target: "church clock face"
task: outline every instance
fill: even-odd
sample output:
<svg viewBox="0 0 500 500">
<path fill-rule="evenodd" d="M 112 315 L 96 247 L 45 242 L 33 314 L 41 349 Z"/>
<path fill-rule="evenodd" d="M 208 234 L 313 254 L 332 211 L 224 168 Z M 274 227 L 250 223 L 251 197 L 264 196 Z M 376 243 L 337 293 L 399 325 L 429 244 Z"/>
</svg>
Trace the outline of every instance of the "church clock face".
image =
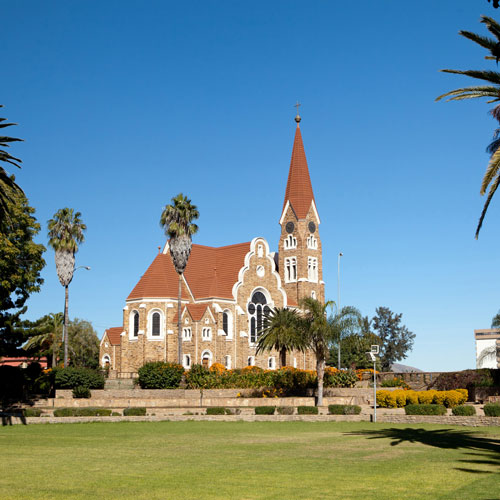
<svg viewBox="0 0 500 500">
<path fill-rule="evenodd" d="M 287 233 L 291 234 L 294 230 L 294 223 L 290 221 L 290 222 L 287 223 L 285 227 Z"/>
<path fill-rule="evenodd" d="M 313 233 L 316 231 L 316 226 L 314 222 L 312 221 L 310 221 L 308 225 L 309 230 L 312 234 Z"/>
</svg>

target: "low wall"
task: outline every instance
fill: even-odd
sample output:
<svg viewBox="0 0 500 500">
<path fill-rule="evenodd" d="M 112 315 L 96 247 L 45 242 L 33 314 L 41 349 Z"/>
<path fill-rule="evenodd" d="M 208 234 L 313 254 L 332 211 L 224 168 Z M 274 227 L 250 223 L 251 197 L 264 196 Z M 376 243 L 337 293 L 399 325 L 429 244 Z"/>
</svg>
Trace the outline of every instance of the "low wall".
<svg viewBox="0 0 500 500">
<path fill-rule="evenodd" d="M 471 417 L 447 415 L 448 416 L 434 416 L 408 415 L 386 414 L 378 416 L 377 414 L 377 422 L 392 423 L 405 423 L 409 424 L 414 423 L 425 423 L 440 424 L 479 427 L 477 426 L 500 426 L 500 417 L 472 416 Z"/>
</svg>

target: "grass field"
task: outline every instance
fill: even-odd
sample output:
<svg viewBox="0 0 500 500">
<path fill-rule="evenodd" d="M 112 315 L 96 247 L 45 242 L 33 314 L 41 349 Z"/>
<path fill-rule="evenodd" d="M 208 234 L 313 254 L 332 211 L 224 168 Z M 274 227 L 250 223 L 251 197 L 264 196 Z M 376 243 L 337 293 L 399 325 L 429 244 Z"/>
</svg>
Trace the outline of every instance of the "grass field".
<svg viewBox="0 0 500 500">
<path fill-rule="evenodd" d="M 330 422 L 307 423 L 303 422 L 124 422 L 17 426 L 0 428 L 1 463 L 0 470 L 0 495 L 2 499 L 229 499 L 469 499 L 500 500 L 500 428 L 464 428 L 434 425 L 408 425 Z"/>
</svg>

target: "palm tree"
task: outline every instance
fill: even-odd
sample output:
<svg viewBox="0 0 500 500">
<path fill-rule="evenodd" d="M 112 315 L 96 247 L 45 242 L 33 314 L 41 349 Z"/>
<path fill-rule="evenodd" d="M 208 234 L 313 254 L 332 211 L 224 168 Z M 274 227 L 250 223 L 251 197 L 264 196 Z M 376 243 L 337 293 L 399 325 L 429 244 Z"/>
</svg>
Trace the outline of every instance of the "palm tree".
<svg viewBox="0 0 500 500">
<path fill-rule="evenodd" d="M 3 221 L 8 211 L 7 204 L 12 201 L 12 194 L 23 194 L 23 192 L 19 186 L 15 183 L 14 176 L 8 174 L 8 173 L 4 168 L 0 166 L 0 221 Z M 4 162 L 20 168 L 21 160 L 10 155 L 7 151 L 0 149 L 0 162 Z M 0 135 L 0 147 L 5 148 L 10 147 L 9 143 L 22 141 L 22 139 L 4 136 Z M 15 123 L 1 123 L 6 121 L 6 118 L 0 118 L 0 128 L 4 128 L 15 125 Z M 1 104 L 0 108 L 4 106 Z"/>
<path fill-rule="evenodd" d="M 286 355 L 287 351 L 296 350 L 303 350 L 303 342 L 300 334 L 298 325 L 299 321 L 299 316 L 296 310 L 284 308 L 275 308 L 265 315 L 264 326 L 258 339 L 256 353 L 267 351 L 275 350 L 279 352 L 280 367 L 286 366 Z"/>
<path fill-rule="evenodd" d="M 355 335 L 359 335 L 363 319 L 359 310 L 351 306 L 346 306 L 337 311 L 329 317 L 329 322 L 331 326 L 334 339 L 337 345 L 338 353 L 338 369 L 341 370 L 341 346 L 342 342 L 347 336 L 355 334 Z"/>
<path fill-rule="evenodd" d="M 68 287 L 72 280 L 75 267 L 75 255 L 78 250 L 78 245 L 84 242 L 84 232 L 87 228 L 81 219 L 81 213 L 69 208 L 64 208 L 57 211 L 53 219 L 48 220 L 48 228 L 49 246 L 53 248 L 55 252 L 55 260 L 57 273 L 60 283 L 65 289 L 65 300 L 63 330 L 64 354 L 64 368 L 68 365 L 68 337 L 67 333 L 68 319 Z"/>
<path fill-rule="evenodd" d="M 437 97 L 436 102 L 446 97 L 450 101 L 454 101 L 484 97 L 489 99 L 487 103 L 496 103 L 500 101 L 500 73 L 496 71 L 476 70 L 458 70 L 444 69 L 443 72 L 468 76 L 489 83 L 484 85 L 462 88 L 451 91 Z M 487 148 L 490 158 L 488 165 L 481 184 L 480 194 L 484 195 L 489 188 L 488 194 L 477 227 L 475 236 L 477 240 L 485 216 L 490 203 L 500 183 L 500 129 L 496 129 L 493 140 Z M 494 36 L 494 39 L 466 31 L 460 31 L 459 34 L 473 41 L 486 49 L 490 54 L 484 58 L 497 61 L 497 66 L 500 59 L 500 25 L 494 20 L 486 16 L 481 16 L 481 21 Z M 500 122 L 500 104 L 490 111 L 493 117 Z"/>
<path fill-rule="evenodd" d="M 491 328 L 494 328 L 499 329 L 500 327 L 500 309 L 492 319 Z"/>
<path fill-rule="evenodd" d="M 180 192 L 176 197 L 172 198 L 172 204 L 165 206 L 160 219 L 160 224 L 164 229 L 166 235 L 170 238 L 169 243 L 169 248 L 174 267 L 179 276 L 178 291 L 178 363 L 182 365 L 182 344 L 181 321 L 181 297 L 182 277 L 190 255 L 192 244 L 192 237 L 198 230 L 198 226 L 191 221 L 198 219 L 199 213 L 196 206 L 192 204 L 190 200 Z"/>
<path fill-rule="evenodd" d="M 63 320 L 63 313 L 51 313 L 43 318 L 44 322 L 41 326 L 43 333 L 31 337 L 24 347 L 26 349 L 30 349 L 36 347 L 40 349 L 46 349 L 50 354 L 52 358 L 52 366 L 53 368 L 57 366 L 57 359 L 61 344 Z"/>
<path fill-rule="evenodd" d="M 307 297 L 300 300 L 300 306 L 305 311 L 300 321 L 303 348 L 312 350 L 316 357 L 316 366 L 318 385 L 317 405 L 322 407 L 323 401 L 323 386 L 325 365 L 328 358 L 331 344 L 335 339 L 336 332 L 327 317 L 327 309 L 333 305 L 333 301 L 328 301 L 324 304 L 311 297 Z"/>
</svg>

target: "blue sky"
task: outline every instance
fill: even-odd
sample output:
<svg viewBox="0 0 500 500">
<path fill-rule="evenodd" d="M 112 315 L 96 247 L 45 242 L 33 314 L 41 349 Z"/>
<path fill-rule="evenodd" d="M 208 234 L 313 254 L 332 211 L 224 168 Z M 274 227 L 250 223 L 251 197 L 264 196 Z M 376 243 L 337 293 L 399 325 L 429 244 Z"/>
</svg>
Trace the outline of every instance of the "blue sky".
<svg viewBox="0 0 500 500">
<path fill-rule="evenodd" d="M 46 245 L 46 222 L 60 207 L 69 206 L 81 211 L 88 230 L 76 264 L 92 266 L 92 271 L 78 270 L 70 287 L 70 316 L 89 319 L 101 335 L 106 327 L 121 325 L 124 300 L 166 240 L 158 224 L 162 208 L 179 191 L 189 195 L 201 212 L 195 243 L 219 246 L 265 237 L 275 249 L 295 127 L 293 103 L 301 100 L 301 128 L 318 209 L 322 220 L 323 263 L 327 297 L 337 300 L 337 255 L 342 250 L 341 302 L 358 307 L 364 315 L 372 316 L 379 305 L 403 314 L 403 323 L 416 334 L 415 346 L 405 363 L 427 370 L 465 369 L 475 366 L 473 329 L 487 328 L 500 305 L 498 282 L 500 199 L 491 204 L 479 241 L 474 240 L 475 227 L 484 201 L 478 190 L 488 159 L 485 150 L 495 127 L 485 102 L 434 103 L 435 96 L 468 83 L 466 78 L 439 73 L 439 68 L 491 68 L 482 49 L 457 34 L 460 29 L 486 33 L 479 21 L 480 14 L 499 16 L 488 1 L 300 2 L 296 1 L 250 2 L 28 1 L 2 2 L 3 77 L 0 83 L 2 114 L 20 125 L 10 132 L 26 140 L 11 151 L 23 160 L 23 170 L 15 173 L 43 227 L 38 240 Z M 62 310 L 64 294 L 56 275 L 52 250 L 47 250 L 42 291 L 30 298 L 28 318 Z"/>
</svg>

